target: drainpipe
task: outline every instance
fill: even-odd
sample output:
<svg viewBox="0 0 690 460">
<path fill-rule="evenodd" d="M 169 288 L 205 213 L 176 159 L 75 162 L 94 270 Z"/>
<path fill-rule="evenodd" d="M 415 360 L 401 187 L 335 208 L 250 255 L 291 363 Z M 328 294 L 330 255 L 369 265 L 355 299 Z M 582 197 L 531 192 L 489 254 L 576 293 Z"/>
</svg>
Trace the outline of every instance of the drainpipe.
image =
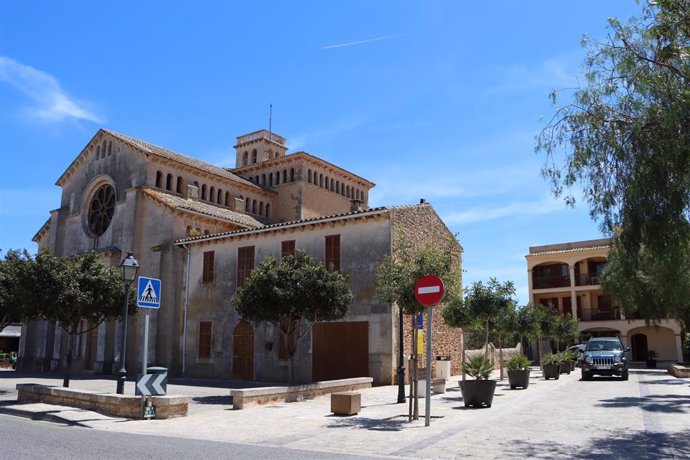
<svg viewBox="0 0 690 460">
<path fill-rule="evenodd" d="M 187 369 L 186 365 L 187 333 L 187 318 L 189 303 L 189 273 L 191 249 L 183 244 L 182 246 L 185 250 L 184 281 L 183 287 L 184 293 L 183 318 L 183 327 L 182 350 L 182 375 L 186 376 Z"/>
</svg>

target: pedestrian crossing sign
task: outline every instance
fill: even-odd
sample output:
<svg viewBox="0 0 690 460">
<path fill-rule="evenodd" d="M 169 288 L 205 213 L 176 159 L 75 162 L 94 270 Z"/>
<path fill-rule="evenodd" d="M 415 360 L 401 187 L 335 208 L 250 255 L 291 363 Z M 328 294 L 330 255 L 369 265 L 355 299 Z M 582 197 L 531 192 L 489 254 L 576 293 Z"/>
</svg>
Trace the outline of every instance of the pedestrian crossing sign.
<svg viewBox="0 0 690 460">
<path fill-rule="evenodd" d="M 147 308 L 160 309 L 161 280 L 157 279 L 139 276 L 138 280 L 137 299 L 137 306 L 141 308 Z"/>
</svg>

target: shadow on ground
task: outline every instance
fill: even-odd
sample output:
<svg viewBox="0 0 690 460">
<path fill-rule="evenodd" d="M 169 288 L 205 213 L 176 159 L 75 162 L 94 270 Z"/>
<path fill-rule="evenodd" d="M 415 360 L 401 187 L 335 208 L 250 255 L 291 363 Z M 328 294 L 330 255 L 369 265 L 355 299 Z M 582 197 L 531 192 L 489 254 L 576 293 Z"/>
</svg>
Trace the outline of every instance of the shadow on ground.
<svg viewBox="0 0 690 460">
<path fill-rule="evenodd" d="M 381 431 L 388 432 L 401 431 L 405 425 L 409 425 L 407 415 L 382 420 L 357 416 L 341 416 L 331 415 L 327 417 L 332 418 L 332 422 L 325 426 L 328 428 L 356 428 L 374 431 Z"/>
<path fill-rule="evenodd" d="M 674 394 L 667 394 L 665 395 L 657 394 L 641 397 L 623 397 L 601 400 L 598 406 L 606 408 L 637 407 L 645 411 L 661 413 L 686 413 L 690 412 L 690 396 L 685 396 Z"/>
<path fill-rule="evenodd" d="M 509 443 L 502 443 L 502 449 L 506 452 L 514 452 L 522 458 L 561 458 L 584 459 L 605 459 L 620 458 L 653 459 L 686 458 L 690 457 L 690 430 L 676 433 L 646 432 L 627 433 L 623 432 L 608 432 L 599 437 L 592 439 L 588 445 L 576 449 L 571 445 L 561 444 L 555 441 L 546 443 L 540 442 L 531 442 L 527 440 L 513 441 Z"/>
<path fill-rule="evenodd" d="M 195 403 L 207 405 L 233 405 L 233 397 L 226 395 L 213 395 L 211 396 L 205 396 L 193 397 L 192 399 Z"/>
</svg>

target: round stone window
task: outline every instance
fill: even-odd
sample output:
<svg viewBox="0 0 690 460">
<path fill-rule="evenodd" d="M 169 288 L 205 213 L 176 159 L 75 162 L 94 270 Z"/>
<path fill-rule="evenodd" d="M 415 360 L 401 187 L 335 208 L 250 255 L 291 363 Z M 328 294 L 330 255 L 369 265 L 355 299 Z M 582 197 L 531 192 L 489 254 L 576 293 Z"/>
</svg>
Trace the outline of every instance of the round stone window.
<svg viewBox="0 0 690 460">
<path fill-rule="evenodd" d="M 88 209 L 87 218 L 88 226 L 91 232 L 100 237 L 108 228 L 113 217 L 116 199 L 114 186 L 107 184 L 98 188 L 91 199 Z"/>
</svg>

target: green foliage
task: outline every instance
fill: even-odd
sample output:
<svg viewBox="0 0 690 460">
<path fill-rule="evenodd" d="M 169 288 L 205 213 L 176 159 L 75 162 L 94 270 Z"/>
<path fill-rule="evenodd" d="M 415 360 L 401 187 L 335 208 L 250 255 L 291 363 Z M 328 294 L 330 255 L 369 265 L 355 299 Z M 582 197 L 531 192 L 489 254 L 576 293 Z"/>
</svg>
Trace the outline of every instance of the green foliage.
<svg viewBox="0 0 690 460">
<path fill-rule="evenodd" d="M 397 238 L 396 243 L 397 250 L 393 257 L 387 255 L 377 267 L 376 295 L 379 300 L 386 303 L 396 303 L 406 314 L 410 314 L 423 311 L 424 307 L 418 303 L 414 296 L 414 286 L 418 279 L 429 274 L 438 275 L 443 281 L 445 286 L 447 299 L 451 299 L 459 294 L 460 286 L 459 248 L 456 239 L 450 238 L 441 245 L 428 244 L 419 248 L 414 248 L 405 238 Z"/>
<path fill-rule="evenodd" d="M 573 361 L 577 360 L 577 353 L 572 350 L 567 350 L 565 351 L 560 353 L 563 362 L 569 361 Z"/>
<path fill-rule="evenodd" d="M 555 311 L 550 307 L 539 304 L 532 304 L 531 303 L 522 307 L 518 312 L 518 328 L 521 335 L 527 338 L 540 340 L 544 338 L 551 338 L 554 336 L 556 317 Z"/>
<path fill-rule="evenodd" d="M 294 333 L 296 339 L 303 337 L 315 322 L 322 321 L 336 320 L 345 316 L 353 297 L 347 280 L 340 272 L 329 269 L 321 262 L 309 256 L 304 251 L 296 251 L 294 255 L 284 257 L 279 261 L 270 256 L 263 260 L 251 273 L 242 287 L 238 289 L 234 301 L 239 313 L 244 319 L 257 322 L 267 322 L 276 325 L 283 334 L 284 338 Z M 291 358 L 295 351 L 295 347 L 288 347 L 288 353 Z"/>
<path fill-rule="evenodd" d="M 617 240 L 611 256 L 616 267 L 605 270 L 601 285 L 622 304 L 627 312 L 636 311 L 651 320 L 665 319 L 669 314 L 684 321 L 686 328 L 690 319 L 690 303 L 684 302 L 690 291 L 690 146 L 690 2 L 686 0 L 657 0 L 644 5 L 641 16 L 626 23 L 610 19 L 610 33 L 604 42 L 586 41 L 589 52 L 584 64 L 585 87 L 574 92 L 572 104 L 556 108 L 556 114 L 538 137 L 536 149 L 547 155 L 542 172 L 556 195 L 564 195 L 567 203 L 574 203 L 573 185 L 579 185 L 590 208 L 591 217 L 600 221 L 603 231 Z"/>
<path fill-rule="evenodd" d="M 464 362 L 462 366 L 464 371 L 471 377 L 475 378 L 477 380 L 487 380 L 493 370 L 493 366 L 489 359 L 483 356 L 476 356 L 471 358 Z"/>
<path fill-rule="evenodd" d="M 488 341 L 488 334 L 491 329 L 505 331 L 510 330 L 512 326 L 511 321 L 514 321 L 515 301 L 513 298 L 515 291 L 514 284 L 510 281 L 501 284 L 494 278 L 490 278 L 489 282 L 484 285 L 481 281 L 473 283 L 471 287 L 467 289 L 464 301 L 467 316 L 478 323 L 484 325 L 487 339 Z"/>
<path fill-rule="evenodd" d="M 571 313 L 567 313 L 562 315 L 558 314 L 554 315 L 553 336 L 559 343 L 559 349 L 561 342 L 566 342 L 573 340 L 576 336 L 577 338 L 579 321 L 573 317 Z"/>
<path fill-rule="evenodd" d="M 523 354 L 519 354 L 514 356 L 513 356 L 508 360 L 507 364 L 508 370 L 530 370 L 531 361 Z"/>
<path fill-rule="evenodd" d="M 543 360 L 543 364 L 547 365 L 552 364 L 558 364 L 561 362 L 561 358 L 560 354 L 558 354 L 548 353 L 544 355 Z"/>
<path fill-rule="evenodd" d="M 10 250 L 5 255 L 4 259 L 0 260 L 0 331 L 13 322 L 20 322 L 25 317 L 22 306 L 23 302 L 21 297 L 23 293 L 19 284 L 21 279 L 20 274 L 26 269 L 26 265 L 31 261 L 31 257 L 26 250 L 22 251 Z M 25 288 L 31 289 L 32 285 Z"/>
</svg>

